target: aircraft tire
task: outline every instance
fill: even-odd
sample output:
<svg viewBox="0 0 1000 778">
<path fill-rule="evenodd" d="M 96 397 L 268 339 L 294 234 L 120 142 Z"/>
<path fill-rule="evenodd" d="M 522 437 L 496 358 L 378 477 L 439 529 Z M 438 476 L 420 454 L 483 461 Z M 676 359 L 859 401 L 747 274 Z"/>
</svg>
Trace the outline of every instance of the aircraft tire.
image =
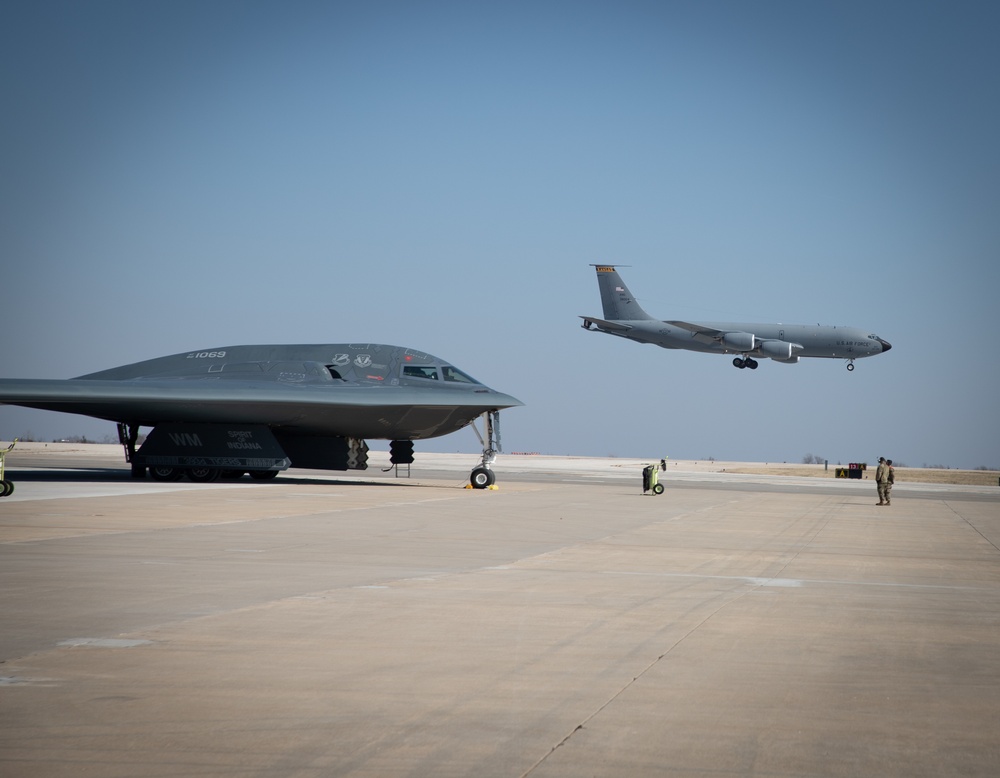
<svg viewBox="0 0 1000 778">
<path fill-rule="evenodd" d="M 220 472 L 219 468 L 201 467 L 187 469 L 186 474 L 191 481 L 197 483 L 209 483 L 219 480 Z"/>
<path fill-rule="evenodd" d="M 759 364 L 756 360 L 750 359 L 746 359 L 746 366 L 752 370 L 756 370 Z"/>
<path fill-rule="evenodd" d="M 738 357 L 733 359 L 733 365 L 740 369 L 745 369 L 746 365 L 743 359 Z"/>
<path fill-rule="evenodd" d="M 473 488 L 478 489 L 483 489 L 487 488 L 495 483 L 495 475 L 491 469 L 481 465 L 473 470 L 470 477 L 470 482 Z"/>
<path fill-rule="evenodd" d="M 662 494 L 664 490 L 664 485 L 657 483 L 652 490 L 654 495 L 658 495 Z"/>
<path fill-rule="evenodd" d="M 0 491 L 0 497 L 4 497 L 8 496 L 13 493 L 14 489 L 14 483 L 10 481 L 4 480 L 0 482 L 0 487 L 2 487 L 2 491 Z"/>
<path fill-rule="evenodd" d="M 261 481 L 266 480 L 270 480 L 274 478 L 278 475 L 278 471 L 274 470 L 268 471 L 250 471 L 249 473 L 252 479 Z"/>
<path fill-rule="evenodd" d="M 153 466 L 149 468 L 149 475 L 154 480 L 162 482 L 174 482 L 180 480 L 182 473 L 179 469 L 167 466 Z"/>
</svg>

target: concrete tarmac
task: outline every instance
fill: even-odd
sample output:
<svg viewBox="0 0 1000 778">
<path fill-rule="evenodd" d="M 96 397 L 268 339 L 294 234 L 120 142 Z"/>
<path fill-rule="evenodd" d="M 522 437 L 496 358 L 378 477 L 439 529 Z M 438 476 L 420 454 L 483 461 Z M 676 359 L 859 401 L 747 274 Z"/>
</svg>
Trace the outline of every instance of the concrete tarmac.
<svg viewBox="0 0 1000 778">
<path fill-rule="evenodd" d="M 1000 489 L 897 483 L 890 507 L 877 507 L 874 484 L 667 470 L 663 496 L 641 495 L 640 461 L 500 457 L 497 491 L 463 489 L 476 456 L 419 455 L 408 480 L 374 469 L 358 475 L 290 471 L 270 483 L 164 484 L 130 479 L 123 463 L 94 457 L 8 459 L 8 475 L 17 487 L 0 505 L 0 776 L 25 776 L 559 776 L 994 776 L 1000 774 Z"/>
</svg>

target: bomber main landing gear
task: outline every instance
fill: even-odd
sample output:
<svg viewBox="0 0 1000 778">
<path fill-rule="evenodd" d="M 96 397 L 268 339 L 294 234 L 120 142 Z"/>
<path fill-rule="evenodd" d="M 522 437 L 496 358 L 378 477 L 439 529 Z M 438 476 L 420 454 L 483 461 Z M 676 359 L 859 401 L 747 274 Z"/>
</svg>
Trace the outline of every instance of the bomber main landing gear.
<svg viewBox="0 0 1000 778">
<path fill-rule="evenodd" d="M 135 463 L 136 447 L 140 428 L 139 425 L 127 422 L 118 422 L 117 427 L 119 442 L 125 449 L 125 461 L 131 465 L 131 477 L 135 479 L 144 479 L 146 475 L 146 466 Z"/>
<path fill-rule="evenodd" d="M 179 481 L 183 476 L 183 471 L 179 468 L 168 466 L 150 466 L 148 469 L 150 477 L 155 481 L 164 482 L 172 482 Z"/>
<path fill-rule="evenodd" d="M 740 369 L 749 368 L 754 370 L 757 369 L 759 363 L 755 360 L 748 356 L 744 356 L 743 358 L 738 357 L 733 359 L 733 365 Z"/>
<path fill-rule="evenodd" d="M 470 487 L 476 489 L 495 488 L 496 477 L 491 467 L 496 460 L 496 455 L 501 450 L 499 424 L 499 411 L 494 410 L 483 413 L 484 432 L 481 434 L 474 421 L 471 425 L 483 447 L 482 460 L 481 464 L 472 470 L 470 477 Z"/>
</svg>

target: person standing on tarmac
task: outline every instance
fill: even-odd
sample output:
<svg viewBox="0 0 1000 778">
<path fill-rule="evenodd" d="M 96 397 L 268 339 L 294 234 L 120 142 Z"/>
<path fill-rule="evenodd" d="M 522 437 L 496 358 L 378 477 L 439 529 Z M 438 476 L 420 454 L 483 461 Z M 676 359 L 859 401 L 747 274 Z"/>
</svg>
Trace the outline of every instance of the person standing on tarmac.
<svg viewBox="0 0 1000 778">
<path fill-rule="evenodd" d="M 880 506 L 889 504 L 888 489 L 890 471 L 888 466 L 884 457 L 880 457 L 878 466 L 876 472 L 876 482 L 879 501 L 876 505 Z"/>
<path fill-rule="evenodd" d="M 894 468 L 891 459 L 887 459 L 886 462 L 888 473 L 886 491 L 886 505 L 890 504 L 891 492 L 894 482 Z"/>
</svg>

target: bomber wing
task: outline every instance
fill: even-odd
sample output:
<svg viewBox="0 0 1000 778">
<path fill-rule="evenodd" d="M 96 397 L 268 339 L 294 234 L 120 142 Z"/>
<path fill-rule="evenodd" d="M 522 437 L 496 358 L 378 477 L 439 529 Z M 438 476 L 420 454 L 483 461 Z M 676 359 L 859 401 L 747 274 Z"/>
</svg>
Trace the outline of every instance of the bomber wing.
<svg viewBox="0 0 1000 778">
<path fill-rule="evenodd" d="M 145 427 L 167 422 L 258 423 L 301 430 L 308 434 L 331 434 L 386 439 L 397 437 L 429 437 L 454 431 L 487 411 L 521 404 L 515 399 L 484 387 L 479 391 L 451 391 L 435 387 L 419 388 L 396 386 L 363 387 L 349 384 L 301 385 L 245 381 L 185 380 L 85 380 L 7 379 L 0 381 L 0 403 L 77 414 L 114 421 L 128 421 Z M 429 419 L 410 427 L 422 408 Z"/>
</svg>

